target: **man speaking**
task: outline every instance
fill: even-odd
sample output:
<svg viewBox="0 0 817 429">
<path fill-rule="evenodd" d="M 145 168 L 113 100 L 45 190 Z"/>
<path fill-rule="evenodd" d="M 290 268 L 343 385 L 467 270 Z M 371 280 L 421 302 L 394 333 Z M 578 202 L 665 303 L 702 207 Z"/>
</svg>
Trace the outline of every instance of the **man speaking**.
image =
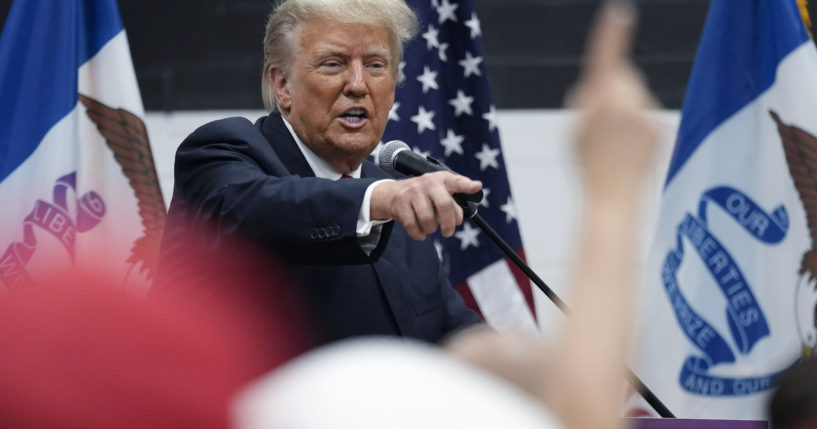
<svg viewBox="0 0 817 429">
<path fill-rule="evenodd" d="M 184 259 L 177 256 L 193 247 L 213 259 L 230 250 L 223 243 L 236 239 L 248 241 L 254 249 L 283 261 L 319 334 L 319 343 L 358 335 L 397 335 L 435 342 L 481 320 L 475 313 L 467 309 L 442 272 L 433 244 L 423 239 L 438 228 L 449 238 L 464 216 L 451 194 L 479 192 L 481 183 L 445 171 L 396 182 L 366 159 L 382 137 L 394 99 L 403 44 L 416 33 L 417 19 L 403 0 L 286 0 L 278 5 L 268 20 L 264 44 L 263 97 L 270 114 L 252 123 L 242 118 L 229 118 L 204 125 L 187 138 L 178 149 L 175 164 L 175 186 L 163 243 L 157 288 L 185 290 L 186 285 L 176 281 Z M 261 280 L 252 284 L 231 284 L 229 288 L 271 288 L 281 286 Z M 205 240 L 193 225 L 208 225 Z M 207 298 L 212 291 L 190 291 Z"/>
</svg>

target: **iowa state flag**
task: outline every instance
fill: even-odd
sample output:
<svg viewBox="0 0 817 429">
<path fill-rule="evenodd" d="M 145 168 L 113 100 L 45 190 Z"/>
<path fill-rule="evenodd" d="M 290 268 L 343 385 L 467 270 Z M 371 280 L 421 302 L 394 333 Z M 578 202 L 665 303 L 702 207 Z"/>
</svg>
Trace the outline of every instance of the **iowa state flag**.
<svg viewBox="0 0 817 429">
<path fill-rule="evenodd" d="M 143 110 L 125 33 L 115 0 L 18 0 L 12 5 L 0 39 L 0 163 L 0 290 L 13 288 L 22 281 L 35 280 L 46 273 L 71 267 L 92 268 L 97 272 L 119 276 L 124 287 L 146 287 L 151 276 L 164 222 L 165 211 L 143 122 Z"/>
<path fill-rule="evenodd" d="M 636 338 L 638 345 L 634 370 L 678 418 L 764 419 L 767 400 L 779 375 L 804 355 L 812 355 L 816 349 L 817 259 L 814 252 L 817 211 L 817 54 L 804 26 L 795 0 L 713 0 L 684 102 L 681 123 L 664 190 L 661 211 L 642 296 Z"/>
</svg>

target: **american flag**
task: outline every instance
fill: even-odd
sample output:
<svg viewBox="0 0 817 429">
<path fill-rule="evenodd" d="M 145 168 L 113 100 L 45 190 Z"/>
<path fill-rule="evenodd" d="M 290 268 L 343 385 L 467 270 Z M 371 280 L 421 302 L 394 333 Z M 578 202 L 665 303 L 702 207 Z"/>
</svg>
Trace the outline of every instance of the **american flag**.
<svg viewBox="0 0 817 429">
<path fill-rule="evenodd" d="M 480 214 L 524 259 L 524 252 L 517 222 L 517 216 L 506 173 L 497 126 L 497 115 L 486 74 L 481 38 L 481 27 L 473 3 L 467 0 L 408 0 L 421 22 L 420 33 L 406 48 L 403 62 L 399 65 L 402 82 L 398 87 L 395 101 L 383 141 L 398 139 L 407 142 L 416 152 L 435 157 L 457 172 L 483 182 L 485 197 L 479 209 Z M 500 331 L 511 329 L 536 330 L 534 305 L 530 281 L 473 223 L 465 221 L 452 238 L 445 239 L 438 233 L 432 238 L 451 282 L 470 307 L 480 312 L 487 322 Z"/>
</svg>

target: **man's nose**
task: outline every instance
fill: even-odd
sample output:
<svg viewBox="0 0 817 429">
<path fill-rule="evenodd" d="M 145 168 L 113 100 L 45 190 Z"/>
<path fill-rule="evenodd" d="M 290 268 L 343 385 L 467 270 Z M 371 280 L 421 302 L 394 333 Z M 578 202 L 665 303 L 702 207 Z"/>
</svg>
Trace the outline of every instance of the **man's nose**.
<svg viewBox="0 0 817 429">
<path fill-rule="evenodd" d="M 368 92 L 368 85 L 366 71 L 362 62 L 354 60 L 348 69 L 345 91 L 348 96 L 359 97 L 365 96 Z"/>
</svg>

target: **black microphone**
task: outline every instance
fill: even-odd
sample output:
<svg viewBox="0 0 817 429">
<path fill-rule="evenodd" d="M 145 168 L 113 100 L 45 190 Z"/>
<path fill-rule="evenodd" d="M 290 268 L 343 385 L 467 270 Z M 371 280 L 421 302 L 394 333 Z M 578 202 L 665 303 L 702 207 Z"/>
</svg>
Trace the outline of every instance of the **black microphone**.
<svg viewBox="0 0 817 429">
<path fill-rule="evenodd" d="M 382 169 L 391 174 L 399 173 L 408 176 L 419 176 L 428 173 L 441 171 L 445 171 L 458 174 L 433 157 L 420 155 L 411 150 L 407 144 L 399 140 L 393 140 L 384 144 L 378 155 L 378 164 Z M 477 192 L 472 194 L 464 193 L 456 193 L 452 196 L 461 205 L 469 203 L 479 203 L 483 198 L 483 190 Z"/>
</svg>

